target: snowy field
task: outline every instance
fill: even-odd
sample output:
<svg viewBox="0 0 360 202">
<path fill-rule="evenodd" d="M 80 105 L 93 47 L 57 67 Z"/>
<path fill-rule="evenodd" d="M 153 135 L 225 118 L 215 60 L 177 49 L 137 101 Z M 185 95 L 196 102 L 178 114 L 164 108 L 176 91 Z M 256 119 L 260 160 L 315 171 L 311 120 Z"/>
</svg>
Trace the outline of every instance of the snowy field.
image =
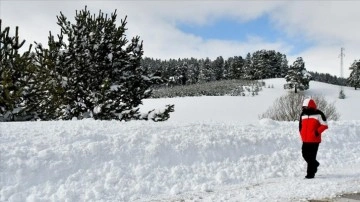
<svg viewBox="0 0 360 202">
<path fill-rule="evenodd" d="M 304 180 L 306 165 L 301 156 L 301 143 L 298 131 L 298 122 L 278 122 L 266 119 L 258 120 L 258 116 L 266 111 L 273 103 L 275 99 L 286 93 L 282 88 L 285 79 L 265 79 L 267 85 L 273 84 L 275 88 L 265 88 L 256 97 L 206 97 L 145 100 L 142 110 L 163 106 L 167 104 L 175 104 L 175 111 L 169 121 L 162 123 L 136 121 L 127 123 L 112 121 L 96 121 L 90 120 L 72 121 L 11 123 L 0 123 L 0 201 L 36 202 L 61 201 L 77 202 L 82 201 L 217 201 L 302 201 L 332 197 L 345 193 L 360 192 L 360 116 L 359 109 L 360 91 L 345 87 L 346 100 L 337 99 L 340 87 L 312 81 L 307 94 L 320 94 L 326 97 L 329 102 L 334 102 L 341 116 L 339 121 L 328 121 L 329 128 L 323 135 L 323 141 L 319 149 L 318 160 L 321 164 L 315 179 Z"/>
</svg>

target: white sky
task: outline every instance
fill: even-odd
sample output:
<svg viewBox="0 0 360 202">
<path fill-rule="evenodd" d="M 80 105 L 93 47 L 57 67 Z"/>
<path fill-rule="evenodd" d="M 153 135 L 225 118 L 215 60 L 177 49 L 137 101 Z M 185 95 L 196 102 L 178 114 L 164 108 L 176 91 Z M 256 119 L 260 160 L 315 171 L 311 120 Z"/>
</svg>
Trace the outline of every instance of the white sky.
<svg viewBox="0 0 360 202">
<path fill-rule="evenodd" d="M 202 1 L 173 1 L 169 0 L 155 1 L 150 0 L 144 1 L 82 1 L 68 0 L 62 1 L 0 0 L 0 16 L 5 26 L 10 26 L 13 31 L 19 25 L 20 37 L 27 40 L 25 47 L 34 41 L 46 44 L 50 29 L 54 35 L 59 33 L 59 28 L 56 17 L 61 11 L 73 22 L 76 10 L 81 10 L 87 5 L 91 13 L 98 13 L 100 9 L 106 13 L 110 13 L 117 9 L 119 23 L 126 15 L 128 16 L 127 35 L 130 39 L 138 34 L 144 42 L 144 56 L 164 59 L 175 58 L 207 58 L 214 59 L 219 56 L 227 57 L 238 56 L 245 57 L 248 52 L 264 49 L 276 50 L 287 55 L 290 65 L 298 57 L 303 57 L 307 70 L 340 76 L 340 48 L 345 47 L 344 70 L 344 78 L 350 74 L 348 68 L 354 60 L 360 59 L 360 28 L 359 24 L 360 14 L 360 1 L 260 1 L 218 1 L 214 0 Z M 209 39 L 204 36 L 185 33 L 177 27 L 181 23 L 199 27 L 213 24 L 218 20 L 226 18 L 241 23 L 249 22 L 265 15 L 274 28 L 287 37 L 287 41 L 282 36 L 272 36 L 274 40 L 270 41 L 247 32 L 248 38 L 239 40 L 222 38 Z M 296 44 L 288 39 L 299 40 L 304 40 L 311 43 L 311 46 L 307 46 L 292 56 Z"/>
</svg>

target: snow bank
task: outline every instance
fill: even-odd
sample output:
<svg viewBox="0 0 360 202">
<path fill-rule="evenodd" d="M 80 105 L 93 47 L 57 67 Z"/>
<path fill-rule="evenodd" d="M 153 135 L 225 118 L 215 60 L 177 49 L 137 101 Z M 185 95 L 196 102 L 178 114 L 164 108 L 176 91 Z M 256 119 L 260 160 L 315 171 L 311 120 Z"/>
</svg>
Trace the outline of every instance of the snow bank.
<svg viewBox="0 0 360 202">
<path fill-rule="evenodd" d="M 323 141 L 319 149 L 318 159 L 321 164 L 317 177 L 313 180 L 304 180 L 305 164 L 301 156 L 301 145 L 297 122 L 279 122 L 266 119 L 254 123 L 236 122 L 157 123 L 140 121 L 125 123 L 113 121 L 95 121 L 91 120 L 75 121 L 8 123 L 0 123 L 0 159 L 0 201 L 146 201 L 157 200 L 164 201 L 182 199 L 189 201 L 204 199 L 208 201 L 219 201 L 223 200 L 238 201 L 296 201 L 309 198 L 319 198 L 332 196 L 345 192 L 359 191 L 360 183 L 360 135 L 360 121 L 342 121 L 329 123 L 329 130 L 324 133 Z"/>
</svg>

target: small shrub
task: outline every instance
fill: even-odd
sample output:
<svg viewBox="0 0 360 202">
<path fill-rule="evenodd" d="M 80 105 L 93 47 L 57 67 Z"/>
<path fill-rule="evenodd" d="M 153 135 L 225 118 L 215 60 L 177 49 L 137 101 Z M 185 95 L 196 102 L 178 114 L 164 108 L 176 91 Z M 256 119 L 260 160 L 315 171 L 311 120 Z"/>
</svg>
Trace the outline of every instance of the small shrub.
<svg viewBox="0 0 360 202">
<path fill-rule="evenodd" d="M 265 113 L 259 116 L 260 119 L 267 118 L 278 121 L 295 121 L 299 120 L 299 117 L 302 110 L 302 103 L 306 96 L 301 93 L 294 93 L 292 92 L 277 99 L 276 99 L 272 107 L 268 109 Z M 317 95 L 312 97 L 316 103 L 318 109 L 324 113 L 328 120 L 338 120 L 340 116 L 337 111 L 333 103 L 328 103 L 325 98 L 319 95 Z"/>
<path fill-rule="evenodd" d="M 339 99 L 345 99 L 346 96 L 345 95 L 343 90 L 340 90 L 339 95 Z"/>
</svg>

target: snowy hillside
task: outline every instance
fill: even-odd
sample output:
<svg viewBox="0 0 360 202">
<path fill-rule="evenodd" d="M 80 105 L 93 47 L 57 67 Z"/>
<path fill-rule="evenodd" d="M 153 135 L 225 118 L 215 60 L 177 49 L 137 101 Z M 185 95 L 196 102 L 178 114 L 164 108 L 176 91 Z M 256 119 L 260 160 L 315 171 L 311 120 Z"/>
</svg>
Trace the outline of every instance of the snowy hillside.
<svg viewBox="0 0 360 202">
<path fill-rule="evenodd" d="M 285 81 L 284 79 L 265 79 L 266 86 L 257 96 L 253 97 L 249 96 L 245 97 L 221 96 L 207 97 L 194 97 L 178 98 L 156 99 L 145 100 L 143 110 L 146 111 L 155 108 L 160 108 L 168 104 L 175 104 L 175 113 L 173 113 L 170 120 L 172 121 L 179 122 L 188 121 L 188 122 L 209 120 L 218 121 L 258 121 L 259 115 L 265 112 L 274 102 L 279 97 L 287 93 L 283 88 Z M 309 90 L 305 91 L 305 95 L 321 95 L 325 97 L 329 103 L 334 103 L 341 116 L 339 120 L 360 120 L 360 113 L 356 112 L 360 110 L 360 109 L 357 103 L 360 99 L 360 90 L 355 91 L 354 88 L 344 87 L 344 91 L 347 99 L 338 99 L 340 88 L 339 86 L 318 82 L 311 81 Z M 274 86 L 274 88 L 268 88 L 268 86 Z"/>
<path fill-rule="evenodd" d="M 265 80 L 267 84 L 274 84 L 275 88 L 266 88 L 256 97 L 207 97 L 146 100 L 143 109 L 175 103 L 175 112 L 168 122 L 160 123 L 138 121 L 126 123 L 111 121 L 95 121 L 91 120 L 75 121 L 12 123 L 0 123 L 0 201 L 164 201 L 301 201 L 335 196 L 342 193 L 360 192 L 360 117 L 355 108 L 360 100 L 360 92 L 346 88 L 345 93 L 348 98 L 344 100 L 337 99 L 339 87 L 311 81 L 309 94 L 322 94 L 329 99 L 337 100 L 336 105 L 341 115 L 341 121 L 329 121 L 329 129 L 324 133 L 323 142 L 319 147 L 318 159 L 321 164 L 316 179 L 304 180 L 306 166 L 301 156 L 301 147 L 297 122 L 277 122 L 267 119 L 257 120 L 257 116 L 265 111 L 275 99 L 285 92 L 281 88 L 283 80 L 277 79 Z"/>
</svg>

